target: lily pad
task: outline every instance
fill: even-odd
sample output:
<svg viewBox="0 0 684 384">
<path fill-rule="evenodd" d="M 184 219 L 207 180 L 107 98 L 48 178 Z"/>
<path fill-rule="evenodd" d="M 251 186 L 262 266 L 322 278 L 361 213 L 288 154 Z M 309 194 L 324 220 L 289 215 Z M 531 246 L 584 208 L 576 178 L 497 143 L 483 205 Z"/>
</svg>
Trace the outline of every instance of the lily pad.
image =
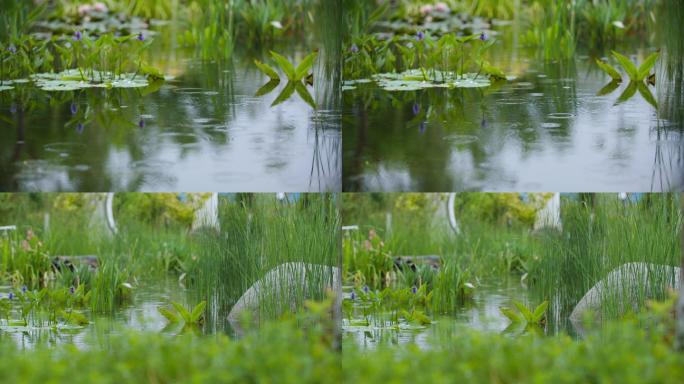
<svg viewBox="0 0 684 384">
<path fill-rule="evenodd" d="M 116 76 L 112 73 L 95 71 L 92 75 L 83 73 L 76 69 L 71 69 L 58 73 L 44 73 L 32 75 L 31 77 L 37 87 L 46 91 L 70 91 L 88 88 L 137 88 L 146 87 L 150 84 L 146 77 L 139 74 L 127 73 Z"/>
<path fill-rule="evenodd" d="M 389 91 L 411 91 L 429 88 L 481 88 L 491 86 L 491 81 L 484 75 L 480 74 L 470 73 L 459 75 L 453 72 L 437 71 L 425 71 L 414 69 L 399 73 L 386 73 L 375 75 L 372 77 L 382 89 Z"/>
<path fill-rule="evenodd" d="M 0 91 L 10 90 L 14 88 L 14 87 L 7 85 L 1 85 L 0 87 Z"/>
</svg>

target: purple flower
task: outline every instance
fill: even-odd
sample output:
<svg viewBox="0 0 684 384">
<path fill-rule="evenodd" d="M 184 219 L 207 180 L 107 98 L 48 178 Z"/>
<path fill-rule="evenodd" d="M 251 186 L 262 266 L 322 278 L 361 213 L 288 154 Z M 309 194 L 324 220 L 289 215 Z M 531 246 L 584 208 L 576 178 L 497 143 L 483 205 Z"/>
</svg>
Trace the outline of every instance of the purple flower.
<svg viewBox="0 0 684 384">
<path fill-rule="evenodd" d="M 16 55 L 16 51 L 17 51 L 15 46 L 14 45 L 10 45 L 7 49 L 10 53 L 14 55 L 15 53 Z"/>
<path fill-rule="evenodd" d="M 72 102 L 70 106 L 70 111 L 72 115 L 75 115 L 77 113 L 78 109 L 78 105 L 74 102 Z"/>
<path fill-rule="evenodd" d="M 351 48 L 350 49 L 351 53 L 354 54 L 358 53 L 359 51 L 359 49 L 357 45 L 356 44 L 352 44 Z"/>
<path fill-rule="evenodd" d="M 369 292 L 369 288 L 366 284 L 363 288 L 364 293 L 368 294 Z"/>
<path fill-rule="evenodd" d="M 138 125 L 140 129 L 141 127 L 141 129 L 145 127 L 145 122 L 143 118 L 141 117 L 139 120 Z"/>
<path fill-rule="evenodd" d="M 73 295 L 75 293 L 75 289 L 72 285 L 69 290 L 69 292 Z"/>
<path fill-rule="evenodd" d="M 426 131 L 426 121 L 422 121 L 419 126 L 419 133 L 422 134 Z"/>
<path fill-rule="evenodd" d="M 411 290 L 413 294 L 416 294 L 418 289 L 417 288 L 416 286 L 413 286 Z"/>
<path fill-rule="evenodd" d="M 27 291 L 27 286 L 25 285 L 24 284 L 21 288 L 22 293 L 26 293 Z"/>
<path fill-rule="evenodd" d="M 356 298 L 356 295 L 354 290 L 353 292 L 352 290 L 351 295 L 350 297 L 353 302 Z"/>
<path fill-rule="evenodd" d="M 83 124 L 79 122 L 76 127 L 76 131 L 78 134 L 82 134 L 84 131 L 84 126 Z"/>
<path fill-rule="evenodd" d="M 489 39 L 488 35 L 484 32 L 482 32 L 479 38 L 482 41 L 487 41 Z"/>
<path fill-rule="evenodd" d="M 417 41 L 421 41 L 424 40 L 425 36 L 424 32 L 422 31 L 418 31 L 416 35 L 416 39 Z"/>
<path fill-rule="evenodd" d="M 8 299 L 11 300 L 13 300 L 14 296 L 13 292 L 10 292 L 8 295 Z"/>
<path fill-rule="evenodd" d="M 74 32 L 73 40 L 76 41 L 81 41 L 82 39 L 82 35 L 81 31 L 78 31 L 78 30 Z"/>
<path fill-rule="evenodd" d="M 420 111 L 420 105 L 416 103 L 414 103 L 412 109 L 412 113 L 413 111 L 414 116 L 418 114 Z"/>
<path fill-rule="evenodd" d="M 137 37 L 137 40 L 142 41 L 146 40 L 145 39 L 145 38 L 142 32 L 140 32 Z"/>
</svg>

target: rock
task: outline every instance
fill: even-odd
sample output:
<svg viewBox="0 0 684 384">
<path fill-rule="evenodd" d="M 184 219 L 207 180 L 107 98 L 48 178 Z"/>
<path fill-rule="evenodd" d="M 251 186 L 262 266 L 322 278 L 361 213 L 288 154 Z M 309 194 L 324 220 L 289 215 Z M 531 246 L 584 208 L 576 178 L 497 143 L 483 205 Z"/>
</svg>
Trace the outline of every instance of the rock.
<svg viewBox="0 0 684 384">
<path fill-rule="evenodd" d="M 673 266 L 639 262 L 625 264 L 613 270 L 586 293 L 574 308 L 570 316 L 570 320 L 576 328 L 580 328 L 586 312 L 592 312 L 600 319 L 603 300 L 610 294 L 617 294 L 617 300 L 621 303 L 623 308 L 628 305 L 637 311 L 640 300 L 647 298 L 652 298 L 657 291 L 657 288 L 667 287 L 678 289 L 680 285 L 681 269 Z M 645 286 L 645 293 L 641 288 Z"/>
<path fill-rule="evenodd" d="M 242 294 L 231 310 L 228 316 L 230 324 L 238 334 L 243 333 L 240 324 L 243 314 L 247 311 L 251 312 L 252 319 L 258 320 L 259 312 L 259 305 L 263 295 L 269 293 L 273 294 L 276 301 L 282 305 L 279 311 L 285 310 L 288 305 L 290 311 L 296 311 L 297 294 L 303 290 L 305 298 L 310 298 L 316 289 L 335 289 L 337 302 L 334 308 L 339 308 L 341 296 L 341 273 L 339 268 L 330 266 L 300 262 L 289 262 L 280 265 L 269 271 Z M 310 287 L 307 277 L 313 273 L 321 278 L 321 287 Z M 335 313 L 336 318 L 340 315 Z"/>
</svg>

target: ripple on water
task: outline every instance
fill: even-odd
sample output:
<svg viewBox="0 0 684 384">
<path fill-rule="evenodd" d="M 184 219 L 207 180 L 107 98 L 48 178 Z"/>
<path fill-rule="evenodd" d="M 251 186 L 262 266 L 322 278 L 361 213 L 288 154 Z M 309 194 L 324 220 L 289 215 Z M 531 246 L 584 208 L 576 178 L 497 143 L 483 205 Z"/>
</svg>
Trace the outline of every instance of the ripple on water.
<svg viewBox="0 0 684 384">
<path fill-rule="evenodd" d="M 570 119 L 574 117 L 575 115 L 571 113 L 550 113 L 547 117 L 551 119 Z"/>
<path fill-rule="evenodd" d="M 544 123 L 542 123 L 541 126 L 542 128 L 551 129 L 560 128 L 562 125 L 560 123 L 546 122 Z"/>
<path fill-rule="evenodd" d="M 444 140 L 449 142 L 453 144 L 460 145 L 470 144 L 479 141 L 478 137 L 473 135 L 457 134 L 451 134 L 453 135 L 448 135 L 443 137 Z"/>
<path fill-rule="evenodd" d="M 45 151 L 55 154 L 60 157 L 64 158 L 80 154 L 76 152 L 82 151 L 85 147 L 85 144 L 72 142 L 59 142 L 47 144 L 43 147 Z"/>
<path fill-rule="evenodd" d="M 173 92 L 178 94 L 187 95 L 199 95 L 204 94 L 205 90 L 201 88 L 187 87 L 180 87 L 176 88 L 173 88 Z"/>
<path fill-rule="evenodd" d="M 505 98 L 497 100 L 497 104 L 504 105 L 520 105 L 524 104 L 528 102 L 526 99 L 522 98 Z"/>
<path fill-rule="evenodd" d="M 544 93 L 529 93 L 528 95 L 531 97 L 543 97 L 544 95 Z"/>
</svg>

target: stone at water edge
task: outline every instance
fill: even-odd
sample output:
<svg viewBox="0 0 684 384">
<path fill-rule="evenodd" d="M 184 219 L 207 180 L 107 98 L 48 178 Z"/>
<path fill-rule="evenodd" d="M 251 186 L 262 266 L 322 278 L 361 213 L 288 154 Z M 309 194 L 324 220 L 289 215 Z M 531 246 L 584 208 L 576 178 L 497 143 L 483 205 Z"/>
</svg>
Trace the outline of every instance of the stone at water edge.
<svg viewBox="0 0 684 384">
<path fill-rule="evenodd" d="M 609 272 L 607 276 L 591 288 L 582 298 L 575 307 L 570 316 L 570 320 L 576 328 L 581 328 L 582 322 L 586 313 L 590 311 L 600 317 L 603 298 L 606 292 L 616 292 L 621 303 L 627 304 L 636 309 L 638 289 L 642 286 L 646 288 L 646 292 L 647 296 L 653 294 L 653 288 L 649 282 L 649 274 L 654 273 L 665 277 L 674 276 L 674 287 L 669 288 L 679 289 L 681 274 L 681 269 L 678 267 L 649 263 L 637 262 L 622 265 Z"/>
<path fill-rule="evenodd" d="M 317 287 L 309 287 L 307 283 L 306 274 L 313 271 L 322 276 L 332 271 L 332 285 L 327 285 L 322 289 L 333 289 L 336 293 L 335 311 L 337 312 L 341 302 L 341 273 L 339 268 L 324 265 L 299 262 L 289 262 L 280 265 L 267 272 L 265 276 L 253 284 L 250 288 L 245 291 L 232 308 L 228 316 L 229 323 L 239 335 L 243 332 L 240 322 L 245 311 L 250 311 L 254 320 L 258 318 L 260 298 L 262 290 L 271 289 L 275 290 L 274 294 L 279 303 L 290 303 L 290 310 L 296 311 L 294 298 L 297 288 L 302 287 L 305 292 L 305 296 L 309 297 L 312 289 Z M 340 315 L 335 313 L 336 318 Z"/>
</svg>

